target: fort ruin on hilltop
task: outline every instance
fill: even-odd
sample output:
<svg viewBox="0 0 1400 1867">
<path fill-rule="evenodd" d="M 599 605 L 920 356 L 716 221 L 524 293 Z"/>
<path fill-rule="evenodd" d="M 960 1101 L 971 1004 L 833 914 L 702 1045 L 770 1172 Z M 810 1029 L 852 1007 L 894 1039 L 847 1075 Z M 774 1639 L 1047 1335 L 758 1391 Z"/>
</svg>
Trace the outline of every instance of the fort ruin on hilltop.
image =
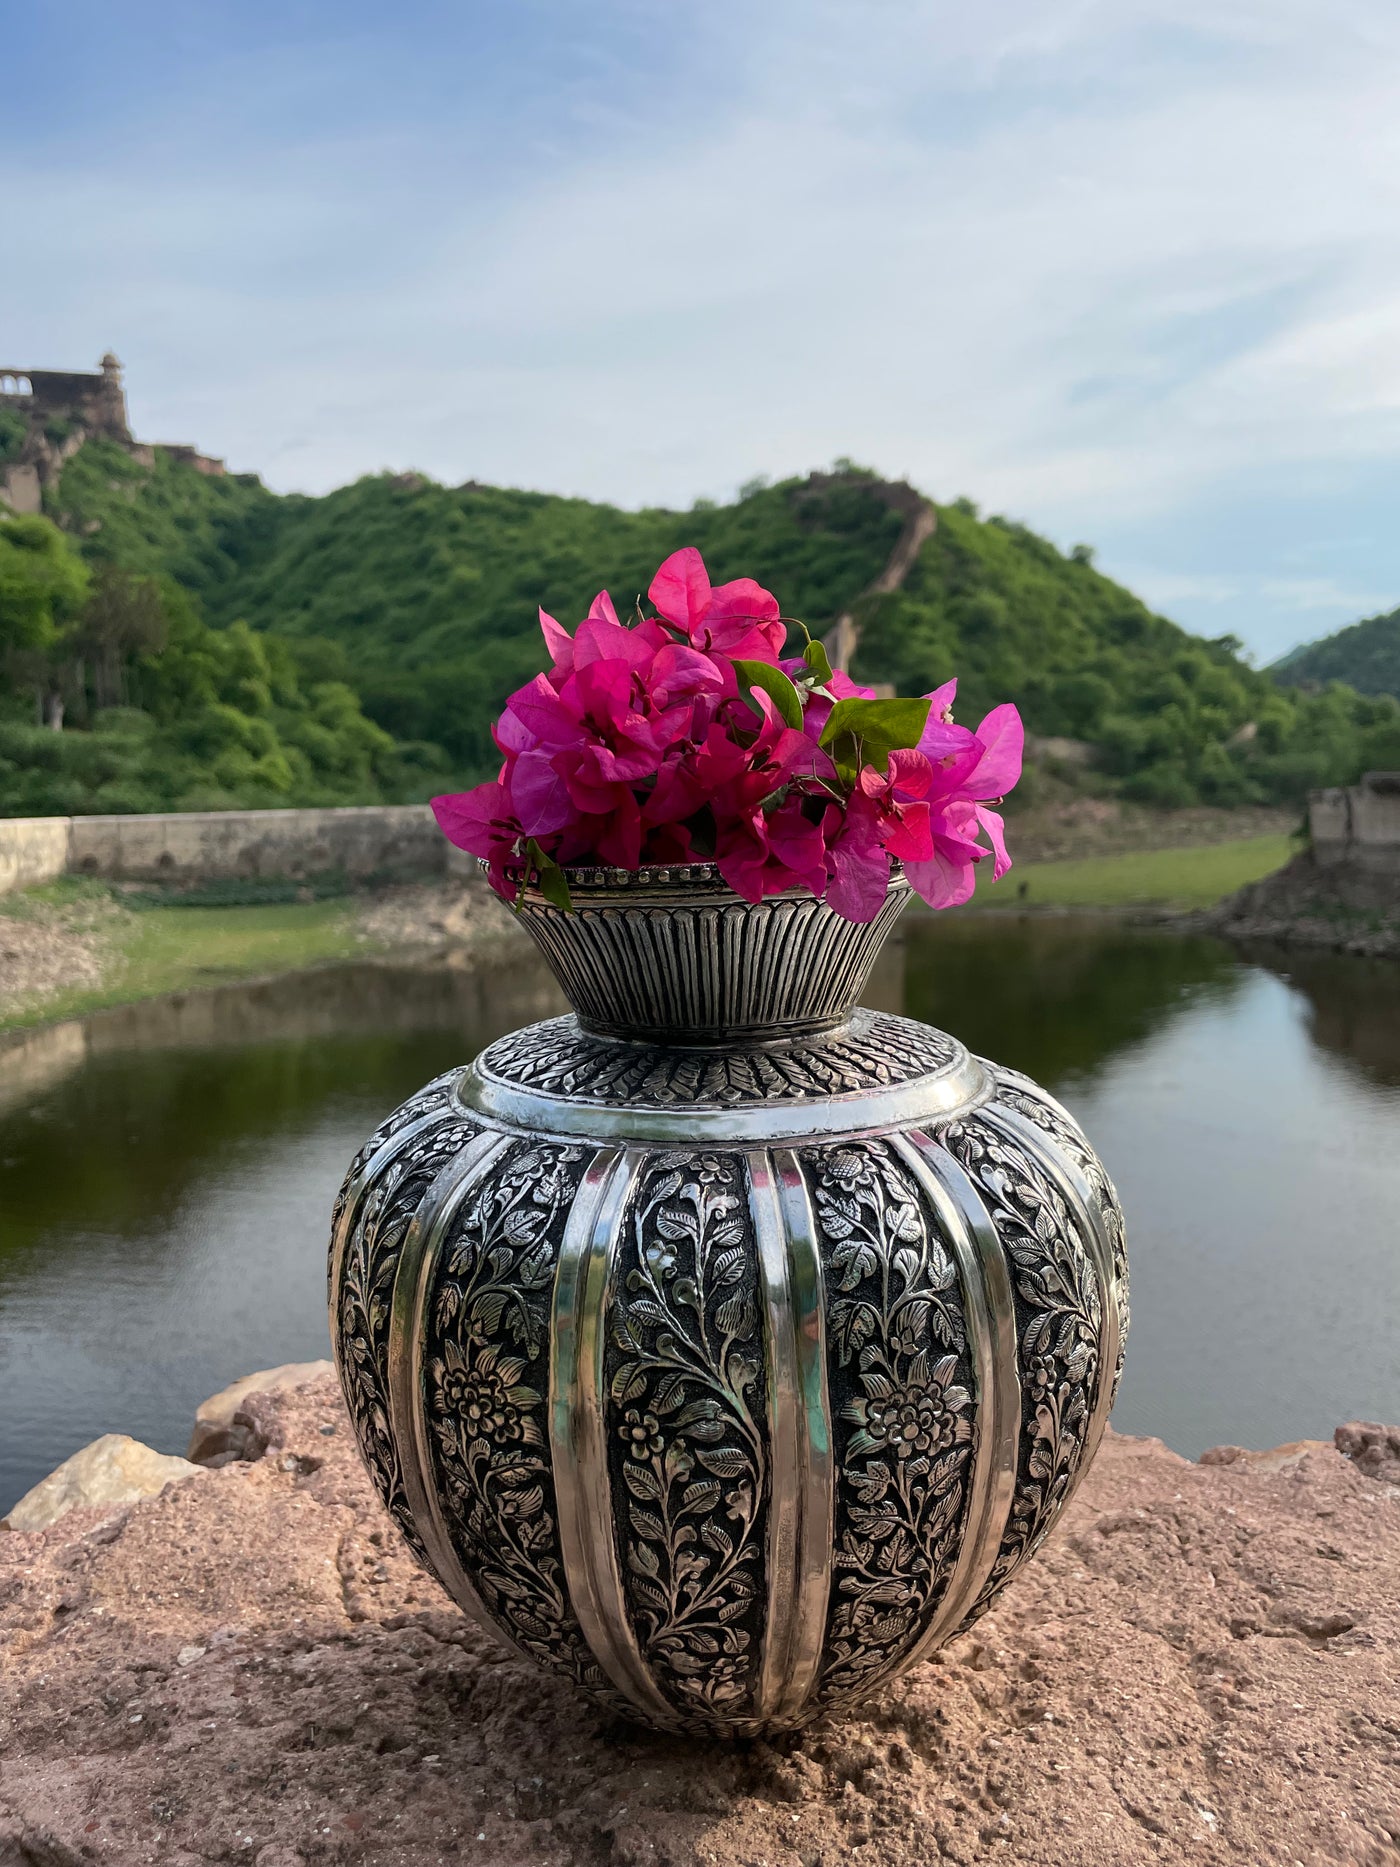
<svg viewBox="0 0 1400 1867">
<path fill-rule="evenodd" d="M 95 373 L 56 371 L 0 367 L 0 503 L 17 513 L 40 513 L 45 492 L 55 485 L 65 463 L 89 439 L 104 439 L 116 443 L 144 465 L 153 465 L 157 445 L 174 459 L 208 475 L 223 476 L 225 464 L 187 444 L 148 444 L 135 441 L 129 426 L 120 361 L 109 351 Z M 19 415 L 25 425 L 6 446 L 4 415 Z"/>
</svg>

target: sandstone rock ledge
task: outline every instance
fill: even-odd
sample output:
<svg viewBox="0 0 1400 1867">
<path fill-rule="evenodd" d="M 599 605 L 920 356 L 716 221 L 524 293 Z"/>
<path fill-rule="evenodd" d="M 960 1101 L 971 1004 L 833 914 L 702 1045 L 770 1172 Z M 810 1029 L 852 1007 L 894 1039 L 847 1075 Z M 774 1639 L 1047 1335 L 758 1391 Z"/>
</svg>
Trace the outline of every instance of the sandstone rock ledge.
<svg viewBox="0 0 1400 1867">
<path fill-rule="evenodd" d="M 253 1460 L 205 1470 L 131 1507 L 74 1510 L 43 1533 L 0 1535 L 0 1867 L 239 1861 L 281 1867 L 347 1862 L 382 1867 L 461 1861 L 495 1867 L 921 1867 L 944 1860 L 1023 1867 L 1117 1867 L 1134 1862 L 1395 1867 L 1400 1850 L 1400 1434 L 1354 1432 L 1355 1464 L 1321 1442 L 1195 1466 L 1154 1441 L 1111 1436 L 1067 1523 L 993 1614 L 862 1718 L 771 1745 L 706 1749 L 606 1721 L 465 1622 L 403 1552 L 362 1476 L 333 1381 L 323 1377 L 293 1391 L 249 1397 Z"/>
</svg>

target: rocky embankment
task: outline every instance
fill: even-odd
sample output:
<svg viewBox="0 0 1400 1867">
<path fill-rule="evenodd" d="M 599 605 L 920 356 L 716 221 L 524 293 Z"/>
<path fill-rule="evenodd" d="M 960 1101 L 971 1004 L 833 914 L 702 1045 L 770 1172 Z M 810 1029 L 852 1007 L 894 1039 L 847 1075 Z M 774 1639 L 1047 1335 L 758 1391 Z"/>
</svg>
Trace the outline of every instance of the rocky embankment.
<svg viewBox="0 0 1400 1867">
<path fill-rule="evenodd" d="M 1400 865 L 1391 870 L 1352 860 L 1318 863 L 1311 850 L 1303 850 L 1280 870 L 1244 888 L 1209 910 L 1188 918 L 1190 925 L 1233 938 L 1326 949 L 1377 958 L 1400 958 Z"/>
<path fill-rule="evenodd" d="M 659 1738 L 603 1718 L 464 1620 L 407 1555 L 364 1480 L 333 1377 L 301 1368 L 280 1376 L 301 1386 L 246 1387 L 206 1413 L 191 1450 L 222 1463 L 132 1478 L 147 1498 L 67 1507 L 44 1529 L 0 1535 L 0 1862 L 5 1867 L 131 1863 L 402 1867 L 461 1861 L 504 1867 L 922 1867 L 941 1861 L 1033 1867 L 1119 1867 L 1138 1862 L 1297 1867 L 1400 1864 L 1400 1430 L 1363 1427 L 1263 1455 L 1224 1448 L 1193 1465 L 1155 1441 L 1110 1435 L 1064 1525 L 993 1613 L 858 1718 L 735 1749 Z"/>
</svg>

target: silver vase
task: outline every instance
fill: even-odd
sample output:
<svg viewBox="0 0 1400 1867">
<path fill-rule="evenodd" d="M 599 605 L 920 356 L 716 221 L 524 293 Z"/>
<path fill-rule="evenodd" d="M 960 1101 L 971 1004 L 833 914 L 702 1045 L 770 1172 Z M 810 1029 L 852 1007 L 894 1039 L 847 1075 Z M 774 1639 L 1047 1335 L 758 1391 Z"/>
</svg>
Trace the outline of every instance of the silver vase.
<svg viewBox="0 0 1400 1867">
<path fill-rule="evenodd" d="M 860 928 L 798 894 L 746 905 L 707 868 L 574 872 L 571 915 L 526 891 L 521 914 L 576 1011 L 503 1038 L 408 1101 L 372 1135 L 353 1163 L 335 1208 L 330 1261 L 331 1327 L 344 1393 L 371 1474 L 402 1533 L 454 1599 L 518 1650 L 568 1675 L 602 1704 L 666 1729 L 741 1736 L 790 1728 L 876 1691 L 974 1621 L 1049 1532 L 1092 1459 L 1113 1403 L 1128 1320 L 1123 1224 L 1113 1187 L 1077 1125 L 1047 1093 L 920 1022 L 855 1008 L 875 958 L 910 891 L 898 874 L 878 921 Z"/>
</svg>

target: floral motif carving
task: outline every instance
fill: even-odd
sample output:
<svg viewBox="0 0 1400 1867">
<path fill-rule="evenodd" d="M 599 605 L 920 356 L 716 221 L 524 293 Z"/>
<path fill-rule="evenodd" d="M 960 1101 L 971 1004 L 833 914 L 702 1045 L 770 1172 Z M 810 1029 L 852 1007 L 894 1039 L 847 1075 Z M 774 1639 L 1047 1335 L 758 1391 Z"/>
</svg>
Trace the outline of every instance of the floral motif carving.
<svg viewBox="0 0 1400 1867">
<path fill-rule="evenodd" d="M 974 1617 L 1043 1540 L 1067 1498 L 1082 1459 L 1099 1377 L 1101 1298 L 1093 1260 L 1056 1185 L 1025 1150 L 976 1118 L 946 1125 L 939 1137 L 979 1187 L 1010 1265 L 1016 1307 L 1023 1406 L 1021 1446 L 1013 1508 L 992 1571 L 973 1610 Z"/>
<path fill-rule="evenodd" d="M 958 1052 L 946 1035 L 902 1017 L 861 1012 L 838 1032 L 797 1042 L 719 1051 L 610 1041 L 587 1034 L 570 1016 L 546 1021 L 500 1039 L 484 1052 L 479 1065 L 487 1076 L 514 1085 L 567 1096 L 637 1105 L 737 1104 L 797 1100 L 816 1094 L 837 1094 L 907 1082 L 946 1067 Z"/>
<path fill-rule="evenodd" d="M 767 1480 L 765 1408 L 755 1249 L 739 1165 L 732 1157 L 667 1151 L 653 1156 L 626 1216 L 606 1362 L 610 1459 L 629 1612 L 644 1657 L 663 1692 L 697 1729 L 732 1729 L 753 1697 L 763 1616 L 760 1596 Z"/>
<path fill-rule="evenodd" d="M 839 1407 L 835 1576 L 820 1690 L 826 1699 L 859 1696 L 898 1665 L 923 1628 L 946 1587 L 963 1529 L 967 1469 L 976 1433 L 965 1325 L 956 1271 L 916 1188 L 885 1143 L 873 1142 L 807 1154 L 817 1218 L 824 1241 L 833 1409 Z"/>
<path fill-rule="evenodd" d="M 450 1103 L 462 1069 L 458 1066 L 435 1079 L 391 1113 L 372 1133 L 354 1157 L 339 1190 L 333 1207 L 331 1233 L 333 1243 L 349 1205 L 371 1160 L 387 1141 L 417 1120 Z"/>
<path fill-rule="evenodd" d="M 347 1403 L 366 1463 L 390 1514 L 421 1558 L 423 1550 L 404 1492 L 402 1472 L 390 1422 L 388 1392 L 388 1342 L 393 1285 L 404 1241 L 414 1216 L 435 1176 L 479 1130 L 459 1117 L 450 1114 L 410 1140 L 384 1164 L 360 1200 L 341 1263 L 338 1288 L 334 1293 L 338 1361 Z M 401 1133 L 411 1125 L 406 1121 L 397 1127 Z"/>
<path fill-rule="evenodd" d="M 1118 1347 L 1111 1392 L 1115 1398 L 1123 1367 L 1130 1318 L 1128 1265 L 1123 1212 L 1112 1181 L 1077 1123 L 1030 1079 L 1016 1072 L 993 1067 L 998 1084 L 997 1102 L 1021 1114 L 1051 1136 L 1074 1163 L 1091 1189 L 1110 1246 L 1114 1273 L 1115 1299 L 1118 1322 Z"/>
<path fill-rule="evenodd" d="M 487 1607 L 518 1644 L 546 1664 L 565 1663 L 578 1683 L 608 1702 L 614 1696 L 587 1646 L 569 1603 L 558 1542 L 553 1480 L 547 1452 L 546 1420 L 551 1294 L 560 1237 L 586 1158 L 582 1148 L 521 1141 L 471 1188 L 447 1231 L 426 1317 L 425 1407 L 448 1529 L 455 1550 Z"/>
</svg>

